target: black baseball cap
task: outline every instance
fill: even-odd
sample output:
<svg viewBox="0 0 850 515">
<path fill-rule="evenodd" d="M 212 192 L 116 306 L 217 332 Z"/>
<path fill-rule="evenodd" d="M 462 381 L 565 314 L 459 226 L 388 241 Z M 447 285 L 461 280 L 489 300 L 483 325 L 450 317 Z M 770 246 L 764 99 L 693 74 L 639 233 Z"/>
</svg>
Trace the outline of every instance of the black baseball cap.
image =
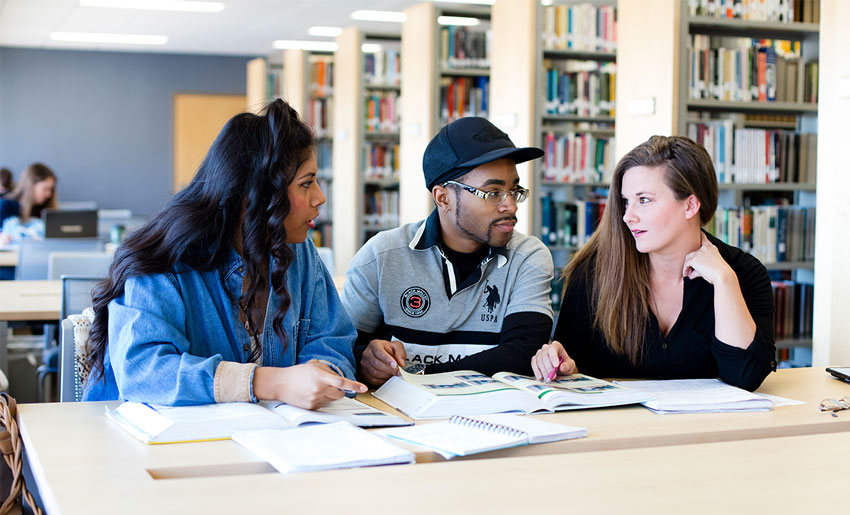
<svg viewBox="0 0 850 515">
<path fill-rule="evenodd" d="M 536 147 L 525 147 L 517 148 L 507 135 L 486 119 L 481 117 L 464 117 L 444 126 L 429 143 L 423 155 L 423 169 L 427 188 L 429 192 L 434 186 L 461 176 L 477 166 L 503 158 L 511 158 L 517 164 L 544 156 L 544 151 Z"/>
</svg>

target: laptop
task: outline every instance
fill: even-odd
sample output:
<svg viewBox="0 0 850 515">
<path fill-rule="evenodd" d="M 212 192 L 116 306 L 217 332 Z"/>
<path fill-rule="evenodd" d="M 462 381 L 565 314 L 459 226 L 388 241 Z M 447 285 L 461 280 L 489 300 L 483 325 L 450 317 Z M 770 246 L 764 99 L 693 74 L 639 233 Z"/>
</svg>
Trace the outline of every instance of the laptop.
<svg viewBox="0 0 850 515">
<path fill-rule="evenodd" d="M 93 238 L 98 236 L 98 215 L 97 210 L 68 210 L 46 209 L 42 215 L 45 226 L 45 238 Z"/>
</svg>

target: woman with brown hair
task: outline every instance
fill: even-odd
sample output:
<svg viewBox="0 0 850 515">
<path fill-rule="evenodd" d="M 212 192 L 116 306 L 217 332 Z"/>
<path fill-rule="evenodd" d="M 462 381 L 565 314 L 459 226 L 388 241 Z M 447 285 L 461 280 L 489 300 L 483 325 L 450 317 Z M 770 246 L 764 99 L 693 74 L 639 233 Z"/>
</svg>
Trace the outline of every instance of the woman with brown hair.
<svg viewBox="0 0 850 515">
<path fill-rule="evenodd" d="M 717 377 L 730 384 L 754 391 L 775 367 L 772 289 L 766 269 L 756 258 L 718 240 L 701 229 L 712 217 L 717 206 L 718 188 L 712 161 L 704 148 L 687 138 L 654 136 L 625 155 L 615 168 L 606 208 L 598 229 L 562 272 L 565 282 L 563 302 L 552 343 L 543 345 L 531 361 L 536 377 L 541 380 L 557 367 L 557 376 L 579 372 L 601 377 L 684 378 Z"/>
<path fill-rule="evenodd" d="M 52 170 L 42 163 L 36 163 L 31 165 L 22 173 L 20 181 L 14 190 L 0 199 L 0 243 L 8 243 L 11 239 L 16 241 L 28 237 L 44 237 L 44 226 L 40 219 L 43 208 L 56 208 L 55 190 L 56 186 L 56 177 Z"/>
</svg>

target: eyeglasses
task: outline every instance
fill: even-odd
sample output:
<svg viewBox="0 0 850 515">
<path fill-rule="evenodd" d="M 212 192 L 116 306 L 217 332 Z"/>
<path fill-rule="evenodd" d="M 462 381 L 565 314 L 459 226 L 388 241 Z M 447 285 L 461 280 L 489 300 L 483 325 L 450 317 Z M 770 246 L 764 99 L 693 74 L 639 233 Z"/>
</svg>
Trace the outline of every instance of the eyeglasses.
<svg viewBox="0 0 850 515">
<path fill-rule="evenodd" d="M 488 205 L 500 205 L 510 195 L 514 202 L 519 203 L 524 202 L 528 197 L 529 189 L 518 187 L 506 192 L 500 190 L 484 191 L 474 187 L 454 181 L 447 181 L 441 185 L 445 186 L 449 184 L 455 185 L 471 193 L 484 200 Z"/>
<path fill-rule="evenodd" d="M 830 411 L 834 417 L 837 417 L 836 411 L 840 411 L 850 409 L 850 396 L 845 396 L 839 399 L 830 398 L 820 402 L 819 409 L 821 411 Z"/>
</svg>

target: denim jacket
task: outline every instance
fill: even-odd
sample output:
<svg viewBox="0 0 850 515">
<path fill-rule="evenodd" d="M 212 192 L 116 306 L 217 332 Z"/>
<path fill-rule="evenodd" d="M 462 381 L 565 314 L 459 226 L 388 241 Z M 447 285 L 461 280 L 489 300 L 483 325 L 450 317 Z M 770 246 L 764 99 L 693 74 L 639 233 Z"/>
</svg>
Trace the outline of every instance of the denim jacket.
<svg viewBox="0 0 850 515">
<path fill-rule="evenodd" d="M 86 383 L 83 400 L 129 400 L 169 405 L 183 405 L 239 400 L 221 392 L 220 376 L 223 372 L 240 373 L 244 384 L 242 400 L 254 400 L 251 384 L 254 366 L 248 363 L 251 347 L 250 335 L 240 321 L 236 299 L 241 295 L 244 274 L 240 256 L 233 249 L 223 268 L 201 272 L 178 263 L 173 272 L 131 278 L 126 281 L 124 295 L 109 302 L 109 339 L 102 377 L 93 371 Z M 270 291 L 262 336 L 262 366 L 284 367 L 305 363 L 312 359 L 324 360 L 348 378 L 354 379 L 353 345 L 357 331 L 342 307 L 331 276 L 322 263 L 310 238 L 303 243 L 290 245 L 294 258 L 285 276 L 286 287 L 291 297 L 291 305 L 285 316 L 283 327 L 288 339 L 285 350 L 274 330 L 272 320 L 281 299 Z"/>
</svg>

